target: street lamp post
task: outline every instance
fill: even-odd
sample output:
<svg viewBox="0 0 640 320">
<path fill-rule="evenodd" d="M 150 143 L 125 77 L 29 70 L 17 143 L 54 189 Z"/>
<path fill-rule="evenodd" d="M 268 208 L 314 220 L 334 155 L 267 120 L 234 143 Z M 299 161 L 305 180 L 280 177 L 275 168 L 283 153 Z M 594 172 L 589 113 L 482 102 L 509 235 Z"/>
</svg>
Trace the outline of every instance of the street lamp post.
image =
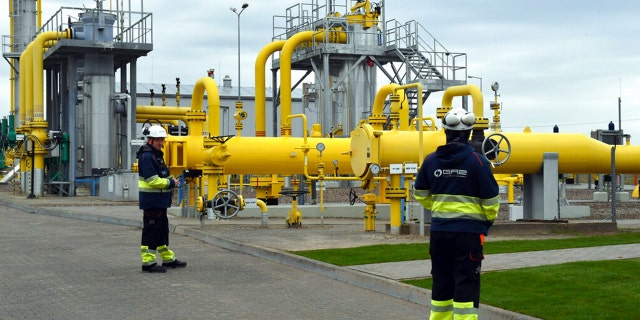
<svg viewBox="0 0 640 320">
<path fill-rule="evenodd" d="M 483 88 L 482 81 L 483 80 L 482 77 L 475 76 L 469 75 L 468 78 L 471 79 L 479 79 L 480 83 L 480 90 L 482 93 Z"/>
<path fill-rule="evenodd" d="M 237 34 L 238 56 L 238 101 L 242 100 L 241 99 L 241 95 L 240 86 L 241 85 L 240 78 L 240 17 L 241 13 L 250 5 L 247 3 L 243 3 L 239 12 L 234 6 L 229 9 L 237 15 Z"/>
</svg>

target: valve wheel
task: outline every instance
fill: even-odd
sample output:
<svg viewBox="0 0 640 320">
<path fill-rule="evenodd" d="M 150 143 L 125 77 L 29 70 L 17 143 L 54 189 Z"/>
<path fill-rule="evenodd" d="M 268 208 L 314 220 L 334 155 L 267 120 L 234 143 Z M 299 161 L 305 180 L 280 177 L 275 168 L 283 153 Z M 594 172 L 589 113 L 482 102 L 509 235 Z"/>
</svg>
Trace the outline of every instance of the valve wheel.
<svg viewBox="0 0 640 320">
<path fill-rule="evenodd" d="M 495 166 L 499 166 L 507 162 L 510 156 L 512 150 L 511 145 L 507 137 L 500 133 L 492 133 L 486 137 L 482 143 L 482 150 L 485 157 Z"/>
<path fill-rule="evenodd" d="M 351 188 L 349 194 L 349 203 L 350 205 L 354 205 L 358 198 L 358 196 L 355 190 L 356 189 Z"/>
<path fill-rule="evenodd" d="M 234 217 L 239 213 L 240 209 L 240 205 L 242 201 L 238 195 L 232 190 L 227 189 L 223 189 L 216 193 L 211 202 L 212 208 L 218 218 L 223 219 L 230 219 Z"/>
</svg>

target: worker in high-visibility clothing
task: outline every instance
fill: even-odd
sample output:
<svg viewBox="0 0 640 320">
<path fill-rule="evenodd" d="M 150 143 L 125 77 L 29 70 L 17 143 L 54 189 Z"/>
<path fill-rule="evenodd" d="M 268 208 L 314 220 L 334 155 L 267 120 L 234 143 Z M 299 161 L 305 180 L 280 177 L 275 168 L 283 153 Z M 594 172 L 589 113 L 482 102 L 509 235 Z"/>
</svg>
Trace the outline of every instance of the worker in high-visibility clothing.
<svg viewBox="0 0 640 320">
<path fill-rule="evenodd" d="M 162 126 L 154 125 L 144 128 L 143 133 L 147 139 L 147 143 L 141 147 L 137 153 L 139 174 L 138 186 L 139 190 L 139 208 L 143 210 L 143 225 L 141 243 L 142 271 L 153 273 L 165 273 L 168 268 L 181 268 L 186 267 L 187 263 L 176 259 L 173 251 L 168 248 L 169 242 L 169 223 L 167 215 L 167 208 L 171 206 L 172 194 L 172 189 L 180 186 L 179 180 L 169 175 L 169 170 L 164 162 L 163 155 L 164 140 L 167 136 L 166 130 Z M 156 263 L 156 249 L 160 255 L 163 262 L 161 266 Z"/>
<path fill-rule="evenodd" d="M 432 265 L 431 273 L 433 281 L 430 320 L 467 320 L 478 319 L 478 311 L 480 292 L 480 276 L 483 253 L 484 238 L 497 216 L 500 204 L 498 185 L 492 173 L 492 164 L 469 144 L 469 137 L 475 121 L 475 115 L 458 107 L 448 112 L 442 119 L 446 137 L 446 144 L 438 147 L 436 151 L 426 156 L 419 171 L 415 184 L 414 198 L 431 213 L 430 234 L 430 253 Z"/>
</svg>

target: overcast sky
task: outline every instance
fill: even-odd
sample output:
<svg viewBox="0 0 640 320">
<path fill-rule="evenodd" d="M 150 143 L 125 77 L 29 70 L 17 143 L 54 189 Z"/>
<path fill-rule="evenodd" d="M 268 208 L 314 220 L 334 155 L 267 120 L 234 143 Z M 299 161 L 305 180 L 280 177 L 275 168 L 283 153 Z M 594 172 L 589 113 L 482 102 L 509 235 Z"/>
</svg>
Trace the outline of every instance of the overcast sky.
<svg viewBox="0 0 640 320">
<path fill-rule="evenodd" d="M 451 52 L 460 52 L 468 54 L 468 74 L 482 78 L 486 117 L 492 118 L 488 102 L 494 97 L 489 85 L 496 81 L 500 83 L 503 131 L 521 131 L 526 125 L 536 132 L 550 132 L 556 123 L 562 133 L 574 132 L 589 135 L 592 129 L 606 129 L 610 120 L 618 127 L 618 97 L 622 97 L 622 129 L 632 136 L 632 144 L 640 145 L 640 2 L 625 0 L 599 1 L 593 0 L 573 1 L 543 0 L 531 1 L 495 0 L 491 1 L 469 0 L 458 1 L 406 0 L 386 0 L 387 19 L 395 19 L 401 22 L 416 20 Z M 243 0 L 183 1 L 155 0 L 144 2 L 144 10 L 153 13 L 154 51 L 139 60 L 138 81 L 175 84 L 175 78 L 180 76 L 182 84 L 193 84 L 211 68 L 216 68 L 216 80 L 230 74 L 236 85 L 237 75 L 237 16 L 228 9 L 232 6 L 241 7 Z M 272 16 L 285 14 L 285 9 L 298 3 L 294 0 L 276 0 L 266 1 L 248 0 L 249 6 L 241 15 L 241 78 L 243 86 L 254 87 L 254 64 L 258 51 L 272 40 Z M 0 116 L 9 115 L 9 65 L 3 60 L 0 64 Z M 95 8 L 95 0 L 45 1 L 43 5 L 43 20 L 48 19 L 60 6 Z M 0 8 L 0 34 L 9 35 L 8 6 L 6 2 Z M 440 95 L 432 95 L 426 105 L 429 115 L 435 115 L 435 108 L 440 105 Z M 387 83 L 386 77 L 379 76 L 379 85 Z M 469 79 L 469 83 L 480 85 L 480 79 Z M 105 1 L 104 6 L 108 8 L 110 1 Z"/>
</svg>

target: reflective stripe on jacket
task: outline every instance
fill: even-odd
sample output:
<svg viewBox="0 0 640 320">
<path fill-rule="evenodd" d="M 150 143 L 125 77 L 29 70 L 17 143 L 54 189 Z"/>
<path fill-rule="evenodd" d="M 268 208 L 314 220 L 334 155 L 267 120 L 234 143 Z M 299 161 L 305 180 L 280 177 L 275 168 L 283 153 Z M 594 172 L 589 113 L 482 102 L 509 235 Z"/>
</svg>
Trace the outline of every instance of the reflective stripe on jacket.
<svg viewBox="0 0 640 320">
<path fill-rule="evenodd" d="M 415 185 L 414 197 L 422 206 L 431 211 L 431 231 L 439 231 L 468 232 L 487 234 L 489 228 L 498 215 L 500 203 L 497 183 L 493 175 L 489 161 L 474 151 L 472 146 L 462 143 L 451 143 L 446 145 L 438 147 L 437 151 L 427 156 L 424 161 L 418 174 Z"/>
<path fill-rule="evenodd" d="M 169 168 L 164 164 L 163 152 L 152 147 L 147 144 L 140 148 L 137 154 L 138 159 L 139 177 L 138 183 L 139 193 L 139 205 L 140 209 L 162 208 L 167 208 L 171 206 L 172 192 L 174 185 L 173 180 L 169 178 Z"/>
</svg>

